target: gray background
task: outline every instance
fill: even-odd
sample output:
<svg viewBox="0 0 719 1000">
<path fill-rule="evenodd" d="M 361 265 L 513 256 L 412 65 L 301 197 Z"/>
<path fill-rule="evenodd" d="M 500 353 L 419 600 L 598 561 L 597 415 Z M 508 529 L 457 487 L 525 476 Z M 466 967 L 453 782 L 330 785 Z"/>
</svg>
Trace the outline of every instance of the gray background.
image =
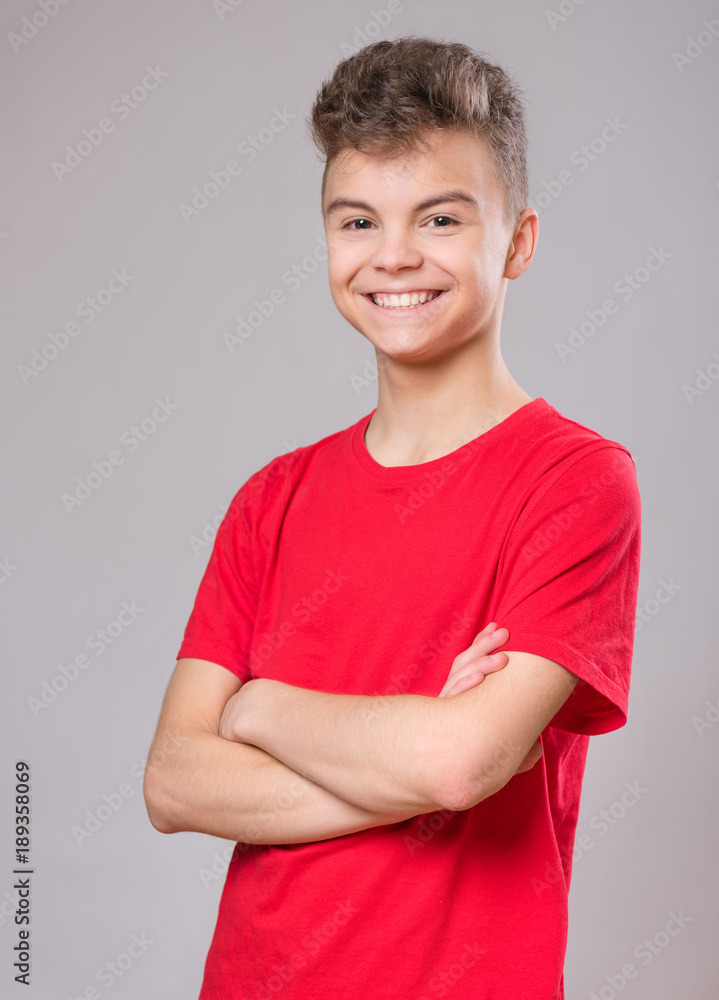
<svg viewBox="0 0 719 1000">
<path fill-rule="evenodd" d="M 243 2 L 222 12 L 208 0 L 68 1 L 43 23 L 38 3 L 4 0 L 1 16 L 4 170 L 0 246 L 4 284 L 1 390 L 5 503 L 0 540 L 0 598 L 5 621 L 0 909 L 1 995 L 58 998 L 98 996 L 195 999 L 224 878 L 203 876 L 226 869 L 228 842 L 197 834 L 159 835 L 146 819 L 139 775 L 219 518 L 241 483 L 275 456 L 349 426 L 376 406 L 376 381 L 355 385 L 374 352 L 333 306 L 321 257 L 320 159 L 302 131 L 316 89 L 365 29 L 369 40 L 411 32 L 465 42 L 512 71 L 528 97 L 531 193 L 541 209 L 539 251 L 529 271 L 509 287 L 502 337 L 508 367 L 525 390 L 632 450 L 643 501 L 642 576 L 628 726 L 591 741 L 577 836 L 591 845 L 575 860 L 566 969 L 567 999 L 717 997 L 717 755 L 719 720 L 715 643 L 716 412 L 719 405 L 715 246 L 719 199 L 716 111 L 719 40 L 701 22 L 719 18 L 719 6 L 697 2 L 422 2 L 364 4 Z M 13 982 L 11 802 L 14 760 L 28 758 L 33 770 L 33 978 L 30 990 Z M 186 223 L 178 207 L 235 157 L 243 172 Z M 286 299 L 231 353 L 222 337 L 277 287 Z M 61 499 L 116 448 L 125 461 L 70 513 Z M 556 348 L 610 296 L 619 308 L 565 361 Z M 105 117 L 115 128 L 60 180 L 52 166 Z M 111 108 L 116 98 L 140 85 L 148 65 L 169 74 L 122 120 Z M 133 277 L 89 323 L 76 310 L 108 285 L 113 267 Z M 653 247 L 671 256 L 624 301 L 613 286 L 643 265 Z M 158 396 L 176 407 L 133 452 L 122 434 L 151 415 Z M 110 986 L 95 974 L 144 933 L 147 949 Z M 626 128 L 584 170 L 575 153 L 616 117 Z M 98 655 L 86 643 L 134 601 L 138 616 Z M 79 845 L 74 831 L 125 783 L 123 804 Z M 80 331 L 34 376 L 20 374 L 59 333 L 73 319 Z M 29 700 L 63 686 L 60 671 L 84 651 L 90 663 L 41 710 Z M 239 142 L 260 134 L 265 146 L 252 163 L 237 153 Z M 679 935 L 663 935 L 671 910 L 689 919 Z M 620 805 L 626 782 L 645 789 L 631 808 Z M 280 130 L 266 132 L 277 108 L 293 116 Z M 633 954 L 647 937 L 657 944 L 649 962 Z M 295 265 L 303 277 L 296 291 L 282 280 Z M 623 988 L 619 977 L 627 962 L 639 971 Z M 573 180 L 553 196 L 563 169 Z M 612 826 L 600 826 L 600 810 L 610 810 Z"/>
</svg>

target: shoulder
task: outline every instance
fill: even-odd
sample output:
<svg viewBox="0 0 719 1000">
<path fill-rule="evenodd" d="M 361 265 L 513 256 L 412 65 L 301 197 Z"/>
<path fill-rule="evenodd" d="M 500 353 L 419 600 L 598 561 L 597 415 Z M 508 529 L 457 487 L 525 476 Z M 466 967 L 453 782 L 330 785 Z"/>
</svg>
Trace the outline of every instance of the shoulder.
<svg viewBox="0 0 719 1000">
<path fill-rule="evenodd" d="M 628 446 L 566 416 L 544 400 L 545 405 L 538 414 L 531 445 L 536 458 L 535 477 L 532 502 L 536 503 L 551 490 L 552 494 L 574 492 L 580 498 L 594 500 L 608 491 L 616 498 L 622 497 L 633 505 L 639 502 L 636 464 Z"/>
<path fill-rule="evenodd" d="M 251 475 L 240 487 L 231 501 L 231 508 L 237 513 L 241 512 L 248 521 L 253 521 L 275 506 L 284 507 L 300 481 L 318 472 L 322 466 L 334 466 L 342 461 L 351 436 L 358 422 L 349 427 L 333 432 L 314 442 L 277 455 Z"/>
</svg>

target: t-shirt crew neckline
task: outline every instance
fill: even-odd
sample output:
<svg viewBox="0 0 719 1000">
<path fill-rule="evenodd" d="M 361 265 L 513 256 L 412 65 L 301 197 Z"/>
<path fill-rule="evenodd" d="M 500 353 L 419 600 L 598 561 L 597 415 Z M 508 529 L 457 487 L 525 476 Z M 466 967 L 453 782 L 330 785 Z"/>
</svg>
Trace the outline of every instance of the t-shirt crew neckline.
<svg viewBox="0 0 719 1000">
<path fill-rule="evenodd" d="M 364 440 L 365 432 L 371 418 L 376 411 L 376 407 L 356 424 L 351 438 L 351 450 L 357 461 L 364 471 L 373 478 L 383 482 L 400 483 L 423 478 L 441 468 L 443 464 L 461 460 L 465 457 L 463 453 L 470 450 L 474 452 L 479 448 L 484 449 L 503 436 L 517 429 L 518 425 L 550 408 L 544 397 L 537 397 L 520 407 L 500 422 L 478 436 L 448 454 L 427 462 L 403 466 L 383 466 L 370 455 Z"/>
</svg>

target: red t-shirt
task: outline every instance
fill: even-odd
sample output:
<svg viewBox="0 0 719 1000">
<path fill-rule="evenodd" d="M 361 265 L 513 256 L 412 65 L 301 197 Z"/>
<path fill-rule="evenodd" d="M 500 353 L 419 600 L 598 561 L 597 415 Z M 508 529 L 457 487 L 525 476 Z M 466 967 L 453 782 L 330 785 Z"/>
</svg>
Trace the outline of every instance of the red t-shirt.
<svg viewBox="0 0 719 1000">
<path fill-rule="evenodd" d="M 554 659 L 581 679 L 542 735 L 543 757 L 530 771 L 515 775 L 500 791 L 464 812 L 441 811 L 323 841 L 288 845 L 237 845 L 230 863 L 199 1000 L 364 1000 L 368 997 L 419 1000 L 444 996 L 477 1000 L 562 1000 L 572 853 L 589 735 L 615 731 L 626 722 L 639 573 L 640 503 L 634 464 L 628 449 L 565 417 L 542 398 L 536 398 L 472 441 L 441 458 L 413 466 L 383 467 L 370 456 L 363 439 L 369 418 L 275 459 L 248 479 L 234 497 L 221 525 L 177 656 L 205 659 L 223 665 L 245 681 L 261 675 L 315 690 L 353 694 L 440 693 L 454 658 L 492 620 L 511 632 L 506 647 Z"/>
</svg>

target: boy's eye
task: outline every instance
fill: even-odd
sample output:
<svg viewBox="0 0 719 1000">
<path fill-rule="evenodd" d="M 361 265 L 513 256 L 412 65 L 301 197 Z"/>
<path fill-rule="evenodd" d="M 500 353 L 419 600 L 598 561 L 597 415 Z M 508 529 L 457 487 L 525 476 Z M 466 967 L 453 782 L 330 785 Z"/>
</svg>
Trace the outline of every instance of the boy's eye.
<svg viewBox="0 0 719 1000">
<path fill-rule="evenodd" d="M 457 225 L 456 221 L 447 216 L 441 215 L 430 218 L 429 223 L 438 220 L 442 220 L 450 225 L 441 225 L 433 226 L 430 228 L 448 228 L 452 225 Z M 360 218 L 347 223 L 342 227 L 345 229 L 352 229 L 356 224 L 361 223 L 374 224 L 365 218 Z M 362 225 L 361 229 L 356 229 L 353 231 L 362 231 L 366 228 Z"/>
<path fill-rule="evenodd" d="M 456 221 L 447 216 L 442 215 L 438 215 L 429 220 L 430 222 L 437 220 L 443 220 L 451 225 L 456 225 Z M 431 227 L 433 228 L 448 228 L 447 224 L 441 226 Z"/>
<path fill-rule="evenodd" d="M 346 229 L 350 228 L 357 223 L 362 222 L 370 222 L 366 219 L 356 219 L 344 225 L 343 228 Z M 359 230 L 354 230 L 357 231 Z"/>
</svg>

